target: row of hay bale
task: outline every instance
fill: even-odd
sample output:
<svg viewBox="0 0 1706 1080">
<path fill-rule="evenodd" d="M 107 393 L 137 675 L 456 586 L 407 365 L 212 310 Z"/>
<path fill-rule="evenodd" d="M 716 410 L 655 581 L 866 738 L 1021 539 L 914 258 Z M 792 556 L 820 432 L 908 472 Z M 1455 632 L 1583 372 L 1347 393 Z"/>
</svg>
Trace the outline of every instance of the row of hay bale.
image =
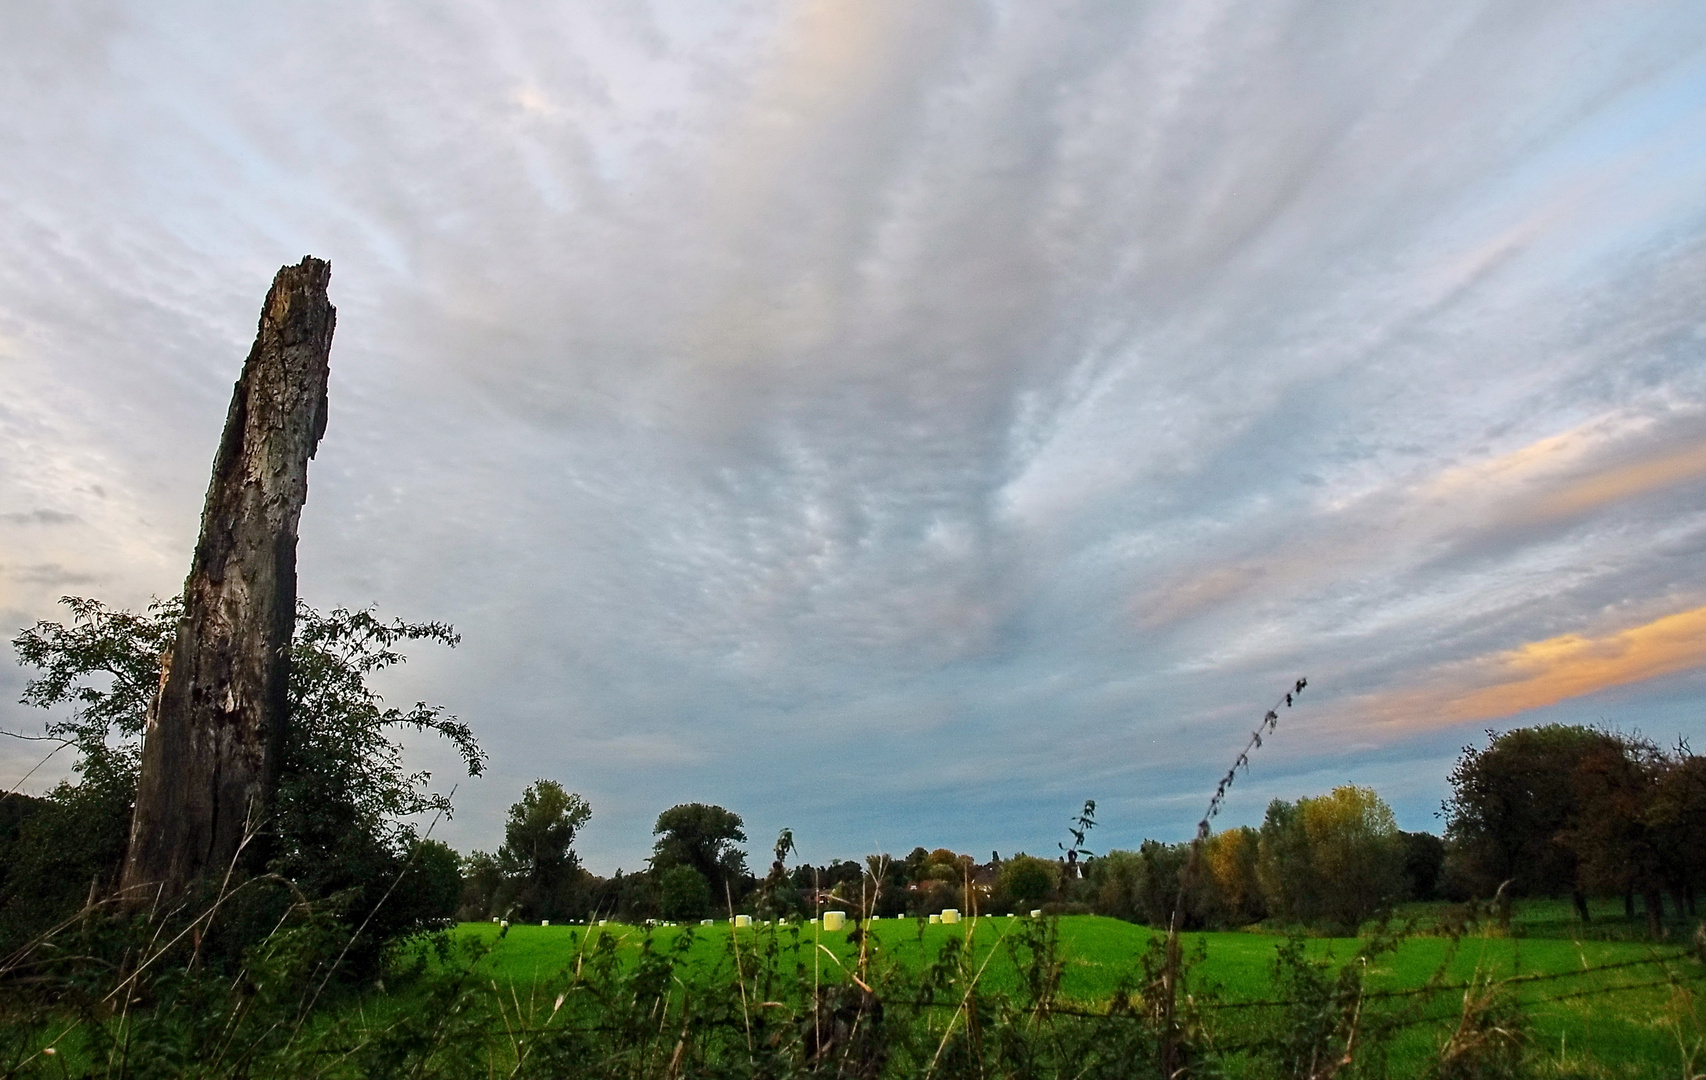
<svg viewBox="0 0 1706 1080">
<path fill-rule="evenodd" d="M 822 929 L 826 931 L 838 931 L 844 929 L 848 914 L 838 910 L 824 911 L 821 919 Z M 937 914 L 930 914 L 927 919 L 930 924 L 958 924 L 961 920 L 961 913 L 958 909 L 948 908 Z M 752 915 L 739 914 L 733 917 L 732 924 L 736 929 L 749 928 L 754 925 Z M 674 927 L 677 923 L 647 919 L 644 925 L 653 926 Z M 510 921 L 493 915 L 491 921 L 507 931 Z M 790 926 L 788 920 L 766 920 L 762 925 Z M 700 925 L 707 927 L 717 925 L 718 919 L 701 919 Z M 1042 909 L 1034 909 L 1029 912 L 1031 918 L 1041 918 L 1043 913 Z M 597 919 L 595 925 L 601 927 L 608 925 L 609 919 Z M 551 920 L 541 920 L 539 925 L 546 928 L 551 925 Z M 868 921 L 878 921 L 881 916 L 871 915 Z M 813 925 L 819 920 L 806 920 L 806 925 Z M 593 920 L 586 920 L 585 925 L 594 925 Z M 1008 913 L 1007 918 L 1017 917 L 1014 913 Z M 579 924 L 580 920 L 570 920 L 571 924 Z"/>
</svg>

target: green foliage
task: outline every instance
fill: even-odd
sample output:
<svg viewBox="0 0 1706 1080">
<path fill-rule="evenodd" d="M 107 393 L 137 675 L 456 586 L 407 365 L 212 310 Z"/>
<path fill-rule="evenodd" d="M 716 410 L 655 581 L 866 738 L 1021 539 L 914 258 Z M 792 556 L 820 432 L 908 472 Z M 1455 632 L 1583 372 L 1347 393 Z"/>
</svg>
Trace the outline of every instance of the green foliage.
<svg viewBox="0 0 1706 1080">
<path fill-rule="evenodd" d="M 1278 1076 L 1306 1080 L 1337 1076 L 1385 1076 L 1387 1042 L 1402 1019 L 1391 1014 L 1379 1015 L 1368 1007 L 1365 982 L 1371 960 L 1396 948 L 1397 939 L 1381 932 L 1362 945 L 1346 963 L 1334 964 L 1332 955 L 1310 956 L 1304 936 L 1293 933 L 1275 951 L 1273 984 L 1275 996 L 1283 1002 L 1270 1017 L 1270 1037 L 1258 1044 L 1256 1057 L 1267 1060 Z"/>
<path fill-rule="evenodd" d="M 1225 927 L 1244 926 L 1261 921 L 1268 913 L 1260 878 L 1260 834 L 1254 829 L 1243 827 L 1212 834 L 1203 842 L 1199 857 L 1199 879 L 1187 895 L 1193 917 L 1202 926 Z"/>
<path fill-rule="evenodd" d="M 1066 865 L 1064 875 L 1067 880 L 1074 881 L 1083 877 L 1080 856 L 1091 857 L 1095 853 L 1085 846 L 1087 835 L 1096 825 L 1095 818 L 1096 804 L 1094 800 L 1086 800 L 1078 816 L 1074 818 L 1068 828 L 1073 840 L 1071 847 L 1062 842 L 1056 845 L 1063 851 Z"/>
<path fill-rule="evenodd" d="M 1575 856 L 1578 886 L 1591 893 L 1639 892 L 1647 896 L 1653 935 L 1663 932 L 1657 909 L 1666 883 L 1666 853 L 1661 850 L 1664 838 L 1649 816 L 1662 759 L 1654 746 L 1638 739 L 1618 738 L 1614 741 L 1595 746 L 1579 757 L 1571 777 L 1577 801 L 1576 813 L 1560 832 L 1557 840 Z"/>
<path fill-rule="evenodd" d="M 450 811 L 449 796 L 428 789 L 429 775 L 404 769 L 398 731 L 430 732 L 451 741 L 472 776 L 482 771 L 484 757 L 467 725 L 437 706 L 389 707 L 367 685 L 374 675 L 404 662 L 401 643 L 426 640 L 454 647 L 458 638 L 446 624 L 379 620 L 369 611 L 337 608 L 326 615 L 301 604 L 292 649 L 289 722 L 280 751 L 279 781 L 270 819 L 256 847 L 267 854 L 267 871 L 291 884 L 264 903 L 266 889 L 246 889 L 231 910 L 248 910 L 260 935 L 292 900 L 285 894 L 326 901 L 366 929 L 346 952 L 357 970 L 377 963 L 381 942 L 448 916 L 441 889 L 399 888 L 403 876 L 429 872 L 409 862 L 418 837 L 409 817 Z M 73 749 L 78 782 L 61 784 L 18 834 L 0 908 L 0 932 L 21 939 L 63 918 L 113 882 L 126 840 L 146 713 L 158 684 L 161 656 L 173 640 L 181 610 L 178 601 L 157 602 L 141 614 L 106 608 L 96 601 L 66 597 L 71 623 L 39 622 L 12 642 L 21 662 L 41 672 L 26 685 L 23 703 L 45 708 L 70 705 L 70 715 L 49 721 L 46 733 Z M 423 855 L 442 874 L 444 860 L 438 852 Z"/>
<path fill-rule="evenodd" d="M 398 935 L 439 923 L 454 912 L 454 901 L 446 905 L 442 878 L 433 891 L 401 887 L 400 878 L 421 884 L 426 869 L 410 861 L 412 851 L 442 875 L 446 866 L 442 850 L 418 847 L 413 817 L 451 812 L 449 795 L 429 789 L 430 774 L 405 770 L 399 733 L 432 733 L 455 746 L 470 777 L 482 773 L 485 759 L 469 727 L 439 706 L 418 702 L 407 709 L 389 706 L 367 685 L 374 675 L 406 662 L 400 645 L 421 640 L 454 647 L 460 639 L 447 624 L 379 620 L 371 611 L 335 608 L 327 615 L 299 604 L 292 650 L 290 720 L 284 739 L 274 813 L 276 854 L 267 868 L 291 880 L 309 897 L 341 896 L 347 917 L 367 927 L 350 960 L 357 971 L 377 965 L 383 943 Z"/>
<path fill-rule="evenodd" d="M 907 910 L 909 881 L 905 863 L 884 854 L 868 856 L 865 861 L 865 875 L 862 883 L 868 883 L 873 894 L 867 898 L 868 913 L 886 917 L 903 916 Z"/>
<path fill-rule="evenodd" d="M 524 790 L 521 800 L 511 806 L 505 828 L 505 843 L 499 851 L 499 861 L 531 881 L 541 883 L 548 882 L 579 865 L 572 848 L 575 833 L 591 818 L 591 808 L 580 795 L 568 792 L 555 781 L 541 779 Z"/>
<path fill-rule="evenodd" d="M 1496 1008 L 1474 1008 L 1468 1025 L 1459 1022 L 1460 970 L 1437 992 L 1383 999 L 1387 987 L 1425 988 L 1450 944 L 1436 937 L 1410 939 L 1388 953 L 1389 936 L 1346 944 L 1243 933 L 1188 937 L 1178 1005 L 1170 1021 L 1160 1013 L 1163 936 L 1104 918 L 981 920 L 973 927 L 879 923 L 858 934 L 776 929 L 479 926 L 412 939 L 378 982 L 322 994 L 324 976 L 347 940 L 347 926 L 310 911 L 249 949 L 240 972 L 160 963 L 138 973 L 128 1009 L 102 1003 L 126 973 L 53 982 L 51 994 L 31 1002 L 13 991 L 0 1018 L 0 1070 L 12 1076 L 65 1076 L 541 1078 L 830 1077 L 1035 1078 L 1157 1076 L 1163 1035 L 1173 1040 L 1186 1076 L 1383 1076 L 1518 1077 L 1526 1074 L 1553 1028 L 1534 1029 L 1513 1054 L 1494 1037 L 1471 1047 L 1475 1035 L 1565 1023 L 1578 1072 L 1541 1075 L 1675 1075 L 1672 1037 L 1635 1010 L 1661 1013 L 1671 986 L 1590 999 L 1591 1011 L 1535 1009 L 1499 979 L 1512 971 L 1572 974 L 1570 982 L 1526 984 L 1561 996 L 1582 986 L 1575 975 L 1640 984 L 1665 966 L 1581 973 L 1582 965 L 1647 955 L 1646 946 L 1495 938 L 1462 962 L 1500 969 L 1472 980 L 1472 1006 L 1490 995 Z M 1604 1062 L 1583 1064 L 1578 1036 L 1618 1026 L 1650 1037 Z M 149 926 L 127 929 L 126 948 L 151 956 Z M 89 942 L 72 931 L 63 951 L 87 950 Z M 1690 960 L 1673 974 L 1689 982 L 1699 973 Z M 29 1056 L 58 1038 L 54 1058 Z"/>
<path fill-rule="evenodd" d="M 181 614 L 181 600 L 154 601 L 143 614 L 110 609 L 93 599 L 66 597 L 60 601 L 72 614 L 69 624 L 39 621 L 12 641 L 20 664 L 40 671 L 27 684 L 20 703 L 45 709 L 68 703 L 74 707 L 71 715 L 48 723 L 45 734 L 73 746 L 78 756 L 73 769 L 97 786 L 119 789 L 134 786 L 147 710 L 159 684 L 161 656 L 171 648 Z"/>
<path fill-rule="evenodd" d="M 1591 895 L 1642 896 L 1650 936 L 1664 934 L 1663 901 L 1667 892 L 1677 901 L 1678 914 L 1692 906 L 1692 894 L 1706 883 L 1706 766 L 1683 742 L 1667 753 L 1643 738 L 1590 728 L 1552 725 L 1490 734 L 1486 749 L 1466 748 L 1451 776 L 1454 794 L 1446 806 L 1449 816 L 1446 868 L 1448 886 L 1480 896 L 1572 893 L 1579 919 L 1587 921 Z"/>
<path fill-rule="evenodd" d="M 1434 1072 L 1436 1080 L 1523 1080 L 1536 1074 L 1531 1042 L 1532 1020 L 1505 986 L 1491 979 L 1481 979 L 1464 992 L 1459 1021 L 1441 1046 Z"/>
<path fill-rule="evenodd" d="M 416 841 L 409 854 L 406 870 L 397 890 L 409 894 L 409 904 L 419 912 L 418 918 L 422 926 L 448 925 L 454 920 L 460 901 L 463 883 L 461 873 L 461 859 L 457 852 L 447 844 L 429 838 Z"/>
<path fill-rule="evenodd" d="M 1083 895 L 1096 913 L 1162 927 L 1169 926 L 1175 904 L 1183 900 L 1183 929 L 1226 928 L 1254 925 L 1270 917 L 1340 929 L 1406 897 L 1410 853 L 1419 848 L 1424 865 L 1431 850 L 1433 875 L 1437 876 L 1440 841 L 1425 834 L 1398 834 L 1377 806 L 1365 820 L 1357 811 L 1371 808 L 1338 794 L 1295 804 L 1275 801 L 1262 831 L 1244 827 L 1211 834 L 1201 841 L 1192 873 L 1181 894 L 1181 878 L 1192 857 L 1190 845 L 1145 841 L 1138 852 L 1115 850 L 1089 862 Z M 1332 895 L 1340 879 L 1369 891 L 1354 905 Z M 1313 839 L 1303 810 L 1313 806 L 1315 827 Z"/>
<path fill-rule="evenodd" d="M 1023 854 L 1019 854 L 1005 861 L 999 874 L 995 905 L 997 909 L 1030 910 L 1053 896 L 1060 885 L 1060 870 L 1056 862 Z"/>
<path fill-rule="evenodd" d="M 598 912 L 621 918 L 632 922 L 661 917 L 660 899 L 658 893 L 656 875 L 649 873 L 624 874 L 619 870 L 614 877 L 603 883 L 595 905 Z"/>
<path fill-rule="evenodd" d="M 663 918 L 670 920 L 697 920 L 705 917 L 712 908 L 712 899 L 710 887 L 704 876 L 691 866 L 679 865 L 660 872 L 657 876 L 659 910 Z"/>
<path fill-rule="evenodd" d="M 1148 925 L 1163 928 L 1170 926 L 1174 909 L 1181 899 L 1181 878 L 1190 859 L 1190 843 L 1166 844 L 1146 839 L 1139 848 L 1140 868 L 1133 900 L 1142 921 Z M 1188 890 L 1184 893 L 1183 927 L 1197 930 L 1202 925 L 1193 896 Z"/>
<path fill-rule="evenodd" d="M 579 862 L 571 846 L 577 832 L 591 818 L 591 807 L 580 795 L 568 792 L 555 781 L 541 779 L 524 790 L 521 800 L 511 806 L 505 828 L 505 843 L 499 850 L 496 861 L 503 875 L 514 886 L 514 898 L 528 918 L 556 918 L 568 913 L 574 907 L 573 898 L 567 894 L 579 877 Z"/>
<path fill-rule="evenodd" d="M 740 899 L 741 879 L 746 872 L 745 852 L 736 846 L 746 841 L 740 816 L 719 806 L 695 803 L 673 806 L 659 815 L 653 831 L 657 838 L 651 860 L 652 870 L 661 871 L 678 866 L 688 866 L 699 872 L 709 884 L 714 898 L 721 900 L 729 896 Z"/>
<path fill-rule="evenodd" d="M 1114 851 L 1090 862 L 1087 896 L 1095 912 L 1161 927 L 1169 926 L 1175 904 L 1179 902 L 1181 877 L 1191 857 L 1191 845 L 1145 841 L 1138 852 Z M 1258 835 L 1251 829 L 1235 829 L 1211 835 L 1201 843 L 1194 872 L 1184 891 L 1183 928 L 1242 926 L 1259 921 L 1267 914 L 1257 873 Z"/>
<path fill-rule="evenodd" d="M 1404 871 L 1407 898 L 1417 901 L 1428 901 L 1440 898 L 1442 892 L 1444 863 L 1446 850 L 1444 840 L 1427 832 L 1400 832 L 1399 837 L 1404 851 Z"/>
<path fill-rule="evenodd" d="M 1692 754 L 1686 742 L 1677 744 L 1673 751 L 1652 761 L 1653 776 L 1648 800 L 1643 808 L 1645 823 L 1651 828 L 1653 843 L 1661 859 L 1661 871 L 1670 889 L 1684 893 L 1678 914 L 1687 910 L 1687 893 L 1706 886 L 1706 759 Z"/>
<path fill-rule="evenodd" d="M 1577 887 L 1577 853 L 1562 841 L 1562 834 L 1581 818 L 1582 803 L 1576 777 L 1579 766 L 1589 757 L 1623 753 L 1619 739 L 1610 733 L 1582 727 L 1554 724 L 1489 734 L 1487 748 L 1465 747 L 1449 778 L 1454 793 L 1445 805 L 1448 838 L 1454 847 L 1453 873 L 1473 894 L 1489 898 L 1507 880 L 1514 895 L 1553 895 Z"/>
<path fill-rule="evenodd" d="M 1143 911 L 1138 907 L 1137 896 L 1145 864 L 1140 853 L 1124 850 L 1113 850 L 1090 862 L 1088 868 L 1091 902 L 1096 913 L 1133 922 L 1145 921 Z"/>
<path fill-rule="evenodd" d="M 1276 799 L 1269 803 L 1260 832 L 1258 870 L 1266 902 L 1270 910 L 1280 918 L 1307 922 L 1317 915 L 1320 907 L 1319 890 L 1322 886 L 1311 864 L 1308 838 L 1296 804 Z"/>
<path fill-rule="evenodd" d="M 1276 800 L 1270 807 L 1260 835 L 1259 874 L 1269 911 L 1291 921 L 1321 925 L 1352 934 L 1360 923 L 1404 899 L 1404 849 L 1390 808 L 1370 789 L 1346 784 L 1321 797 L 1300 799 L 1295 805 Z"/>
<path fill-rule="evenodd" d="M 569 792 L 555 781 L 541 779 L 525 789 L 520 800 L 510 806 L 505 827 L 505 841 L 495 856 L 475 850 L 462 864 L 463 884 L 457 909 L 463 919 L 504 918 L 559 920 L 585 917 L 601 903 L 593 878 L 581 869 L 572 845 L 578 831 L 590 820 L 592 809 L 580 795 Z"/>
</svg>

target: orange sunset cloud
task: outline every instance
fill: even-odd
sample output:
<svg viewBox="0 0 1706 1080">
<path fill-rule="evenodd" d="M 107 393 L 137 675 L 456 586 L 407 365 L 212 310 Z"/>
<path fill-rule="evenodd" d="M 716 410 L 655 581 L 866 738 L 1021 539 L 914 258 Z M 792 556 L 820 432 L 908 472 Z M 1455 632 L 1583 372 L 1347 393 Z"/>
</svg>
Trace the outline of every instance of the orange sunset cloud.
<svg viewBox="0 0 1706 1080">
<path fill-rule="evenodd" d="M 1706 607 L 1700 607 L 1599 637 L 1568 634 L 1525 644 L 1518 648 L 1477 659 L 1456 668 L 1466 679 L 1482 685 L 1466 691 L 1446 686 L 1394 695 L 1384 701 L 1363 702 L 1361 711 L 1397 723 L 1411 723 L 1418 719 L 1450 723 L 1496 719 L 1607 689 L 1706 666 Z"/>
<path fill-rule="evenodd" d="M 1706 476 L 1706 444 L 1700 444 L 1681 451 L 1593 474 L 1565 487 L 1542 500 L 1534 509 L 1541 518 L 1562 517 L 1589 510 L 1605 504 Z"/>
</svg>

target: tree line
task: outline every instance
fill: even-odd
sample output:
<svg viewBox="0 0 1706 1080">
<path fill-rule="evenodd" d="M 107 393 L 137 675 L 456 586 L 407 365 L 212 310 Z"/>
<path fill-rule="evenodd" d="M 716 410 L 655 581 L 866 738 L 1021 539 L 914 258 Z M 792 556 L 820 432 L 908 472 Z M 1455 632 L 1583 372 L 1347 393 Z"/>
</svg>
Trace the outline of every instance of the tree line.
<svg viewBox="0 0 1706 1080">
<path fill-rule="evenodd" d="M 1590 919 L 1589 897 L 1622 897 L 1625 916 L 1633 919 L 1639 898 L 1650 935 L 1660 936 L 1666 919 L 1665 896 L 1673 898 L 1672 915 L 1695 917 L 1698 889 L 1706 879 L 1706 761 L 1681 740 L 1668 750 L 1639 735 L 1579 726 L 1549 725 L 1489 734 L 1486 748 L 1466 747 L 1451 775 L 1453 796 L 1446 805 L 1448 852 L 1445 866 L 1448 887 L 1458 894 L 1482 896 L 1571 896 L 1580 919 Z"/>
<path fill-rule="evenodd" d="M 1075 820 L 1060 856 L 976 857 L 941 847 L 813 864 L 796 861 L 792 833 L 778 835 L 767 872 L 749 868 L 743 819 L 720 805 L 682 803 L 659 814 L 651 856 L 636 871 L 603 878 L 580 865 L 573 842 L 593 814 L 585 799 L 551 780 L 539 780 L 511 808 L 498 850 L 462 856 L 410 823 L 449 809 L 448 799 L 402 766 L 399 732 L 429 732 L 451 741 L 475 775 L 485 760 L 468 726 L 436 706 L 388 707 L 367 685 L 372 675 L 402 662 L 411 641 L 455 645 L 455 631 L 441 624 L 382 620 L 368 611 L 303 607 L 298 610 L 290 685 L 292 720 L 283 749 L 275 812 L 255 840 L 265 872 L 247 903 L 254 927 L 273 925 L 283 909 L 305 897 L 329 911 L 363 914 L 358 961 L 376 962 L 383 942 L 459 918 L 689 920 L 740 911 L 764 918 L 804 917 L 834 906 L 856 917 L 922 916 L 943 910 L 1087 912 L 1165 927 L 1176 905 L 1190 929 L 1266 923 L 1347 930 L 1408 900 L 1571 896 L 1583 920 L 1591 897 L 1621 897 L 1631 919 L 1639 902 L 1651 934 L 1662 934 L 1666 913 L 1692 916 L 1706 864 L 1706 767 L 1684 742 L 1666 750 L 1637 735 L 1556 724 L 1489 734 L 1485 747 L 1466 747 L 1452 772 L 1442 835 L 1398 830 L 1391 809 L 1370 789 L 1352 786 L 1268 807 L 1261 826 L 1226 829 L 1194 844 L 1147 840 L 1135 851 L 1082 850 L 1095 804 Z M 0 800 L 0 946 L 21 942 L 112 888 L 123 857 L 147 706 L 180 614 L 176 600 L 136 614 L 70 598 L 67 623 L 40 622 L 13 641 L 21 662 L 37 671 L 24 690 L 25 704 L 71 709 L 45 733 L 75 755 L 74 776 L 38 800 L 14 794 Z"/>
<path fill-rule="evenodd" d="M 465 860 L 459 919 L 687 921 L 736 912 L 764 918 L 809 918 L 830 907 L 857 917 L 922 917 L 951 908 L 967 913 L 1095 913 L 1164 927 L 1182 894 L 1188 928 L 1238 926 L 1270 920 L 1348 929 L 1398 902 L 1437 897 L 1445 846 L 1437 836 L 1397 830 L 1391 809 L 1370 789 L 1346 785 L 1324 796 L 1271 804 L 1263 827 L 1228 830 L 1208 837 L 1190 874 L 1191 845 L 1146 841 L 1138 851 L 1115 851 L 1078 861 L 1077 843 L 1066 858 L 992 854 L 986 861 L 945 848 L 916 847 L 905 855 L 786 865 L 794 844 L 788 830 L 779 835 L 770 873 L 761 878 L 747 870 L 742 818 L 722 807 L 688 803 L 665 810 L 656 820 L 654 853 L 641 871 L 603 878 L 581 867 L 571 845 L 592 812 L 585 799 L 545 779 L 529 787 L 509 812 L 504 843 L 494 855 L 476 851 Z"/>
<path fill-rule="evenodd" d="M 992 854 L 986 861 L 942 847 L 788 867 L 793 835 L 779 835 L 770 872 L 761 878 L 747 869 L 741 817 L 721 807 L 689 803 L 666 810 L 657 820 L 653 855 L 642 870 L 605 879 L 578 866 L 572 837 L 592 812 L 583 799 L 548 780 L 531 786 L 510 812 L 505 844 L 495 856 L 477 852 L 465 861 L 460 918 L 684 920 L 738 912 L 769 918 L 809 917 L 830 906 L 858 917 L 922 916 L 942 911 L 1088 913 L 1167 927 L 1177 906 L 1187 929 L 1232 928 L 1262 923 L 1348 933 L 1410 901 L 1492 901 L 1506 919 L 1513 897 L 1570 896 L 1582 920 L 1590 920 L 1589 898 L 1621 897 L 1626 918 L 1635 918 L 1638 900 L 1651 936 L 1664 933 L 1666 895 L 1676 918 L 1695 916 L 1697 888 L 1706 874 L 1706 764 L 1683 743 L 1667 751 L 1636 735 L 1578 726 L 1552 725 L 1489 733 L 1486 747 L 1466 747 L 1450 776 L 1452 795 L 1442 807 L 1443 835 L 1400 830 L 1390 807 L 1373 789 L 1347 784 L 1320 796 L 1270 802 L 1260 826 L 1225 829 L 1195 843 L 1146 840 L 1138 848 L 1077 857 L 1093 818 L 1080 817 L 1064 857 Z"/>
</svg>

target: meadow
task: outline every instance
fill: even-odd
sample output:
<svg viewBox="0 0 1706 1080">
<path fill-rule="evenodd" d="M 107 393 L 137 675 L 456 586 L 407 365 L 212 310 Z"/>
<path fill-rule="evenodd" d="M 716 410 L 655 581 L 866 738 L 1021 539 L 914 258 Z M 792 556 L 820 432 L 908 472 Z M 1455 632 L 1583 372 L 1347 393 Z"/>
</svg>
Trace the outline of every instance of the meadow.
<svg viewBox="0 0 1706 1080">
<path fill-rule="evenodd" d="M 1304 957 L 1329 977 L 1347 962 L 1360 966 L 1370 1029 L 1381 1016 L 1393 1024 L 1387 1046 L 1393 1075 L 1423 1075 L 1461 1020 L 1466 999 L 1496 995 L 1521 1008 L 1531 1065 L 1542 1075 L 1693 1077 L 1701 1063 L 1701 1009 L 1696 994 L 1703 970 L 1686 944 L 1635 941 L 1618 905 L 1595 909 L 1596 921 L 1585 928 L 1559 902 L 1518 903 L 1509 926 L 1481 925 L 1451 934 L 1451 908 L 1415 904 L 1399 914 L 1406 931 L 1365 962 L 1356 959 L 1372 938 L 1308 938 L 1301 943 Z M 646 950 L 676 956 L 683 967 L 708 980 L 731 980 L 736 955 L 764 956 L 814 984 L 844 983 L 865 950 L 869 979 L 900 977 L 911 985 L 949 952 L 984 996 L 1023 997 L 1031 955 L 1022 945 L 1029 919 L 996 915 L 945 926 L 907 918 L 869 923 L 867 940 L 811 922 L 735 929 L 724 919 L 711 926 L 564 926 L 461 924 L 454 936 L 480 949 L 480 974 L 515 993 L 558 983 L 602 948 L 630 962 Z M 1277 932 L 1249 931 L 1186 933 L 1185 953 L 1194 959 L 1188 989 L 1213 1042 L 1231 1049 L 1255 1029 L 1273 1025 L 1286 992 L 1276 960 L 1288 938 Z M 1101 916 L 1071 915 L 1052 920 L 1058 966 L 1058 1003 L 1068 1008 L 1102 1012 L 1116 995 L 1139 984 L 1143 958 L 1163 932 Z M 1236 1075 L 1239 1055 L 1230 1052 L 1224 1062 Z M 963 977 L 947 996 L 963 994 Z"/>
</svg>

